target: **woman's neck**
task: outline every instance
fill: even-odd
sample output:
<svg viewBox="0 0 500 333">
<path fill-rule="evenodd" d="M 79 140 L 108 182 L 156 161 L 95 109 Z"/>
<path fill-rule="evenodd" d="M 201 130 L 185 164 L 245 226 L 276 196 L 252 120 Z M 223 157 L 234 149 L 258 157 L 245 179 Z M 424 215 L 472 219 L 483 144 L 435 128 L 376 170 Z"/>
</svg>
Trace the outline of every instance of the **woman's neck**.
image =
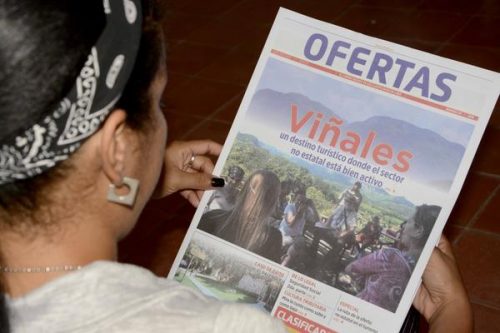
<svg viewBox="0 0 500 333">
<path fill-rule="evenodd" d="M 71 266 L 84 266 L 96 260 L 115 260 L 117 253 L 117 240 L 109 228 L 103 228 L 103 224 L 96 221 L 83 219 L 78 221 L 59 221 L 54 225 L 41 231 L 25 233 L 2 230 L 0 239 L 2 258 L 2 266 L 13 269 Z M 48 272 L 2 272 L 6 291 L 12 297 L 19 297 L 63 275 L 68 274 L 68 269 Z"/>
</svg>

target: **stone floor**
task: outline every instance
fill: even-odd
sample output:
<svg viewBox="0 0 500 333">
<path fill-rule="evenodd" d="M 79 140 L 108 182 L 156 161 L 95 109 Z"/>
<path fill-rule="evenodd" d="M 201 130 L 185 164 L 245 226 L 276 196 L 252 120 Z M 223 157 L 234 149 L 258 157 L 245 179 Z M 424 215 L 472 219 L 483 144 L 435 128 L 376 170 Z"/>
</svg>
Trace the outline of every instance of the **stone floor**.
<svg viewBox="0 0 500 333">
<path fill-rule="evenodd" d="M 166 115 L 169 126 L 169 139 L 189 139 L 210 138 L 223 144 L 276 13 L 280 6 L 363 33 L 496 71 L 500 71 L 500 1 L 496 0 L 357 0 L 282 0 L 177 0 L 165 2 L 165 31 L 168 44 L 168 61 L 169 81 L 165 96 L 168 107 Z M 500 332 L 500 107 L 498 102 L 462 191 L 444 231 L 453 242 L 465 283 L 473 303 L 477 332 Z M 135 231 L 120 244 L 120 260 L 146 266 L 159 275 L 165 275 L 168 271 L 195 210 L 180 197 L 175 195 L 165 199 L 151 202 L 144 212 Z"/>
</svg>

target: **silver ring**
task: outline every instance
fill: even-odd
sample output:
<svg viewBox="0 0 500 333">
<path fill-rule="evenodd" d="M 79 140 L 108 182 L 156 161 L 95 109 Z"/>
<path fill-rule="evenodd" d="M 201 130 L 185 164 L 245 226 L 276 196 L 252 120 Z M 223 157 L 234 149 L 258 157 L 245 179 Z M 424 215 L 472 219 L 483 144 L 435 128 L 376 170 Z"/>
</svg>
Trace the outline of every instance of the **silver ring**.
<svg viewBox="0 0 500 333">
<path fill-rule="evenodd" d="M 194 161 L 196 157 L 196 155 L 192 155 L 190 159 L 186 165 L 188 168 L 192 168 L 193 166 Z"/>
</svg>

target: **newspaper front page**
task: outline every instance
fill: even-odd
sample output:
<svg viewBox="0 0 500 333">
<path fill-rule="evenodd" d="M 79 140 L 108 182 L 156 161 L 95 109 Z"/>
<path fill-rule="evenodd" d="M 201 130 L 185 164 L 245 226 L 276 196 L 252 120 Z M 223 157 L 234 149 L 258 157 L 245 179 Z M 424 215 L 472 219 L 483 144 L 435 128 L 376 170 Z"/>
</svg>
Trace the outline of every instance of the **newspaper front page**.
<svg viewBox="0 0 500 333">
<path fill-rule="evenodd" d="M 499 93 L 500 81 L 498 74 L 357 33 L 286 10 L 281 8 L 268 38 L 214 172 L 225 177 L 227 186 L 220 190 L 207 192 L 203 198 L 171 271 L 169 277 L 218 299 L 251 304 L 282 320 L 294 332 L 398 332 L 412 301 L 427 261 L 455 202 Z"/>
</svg>

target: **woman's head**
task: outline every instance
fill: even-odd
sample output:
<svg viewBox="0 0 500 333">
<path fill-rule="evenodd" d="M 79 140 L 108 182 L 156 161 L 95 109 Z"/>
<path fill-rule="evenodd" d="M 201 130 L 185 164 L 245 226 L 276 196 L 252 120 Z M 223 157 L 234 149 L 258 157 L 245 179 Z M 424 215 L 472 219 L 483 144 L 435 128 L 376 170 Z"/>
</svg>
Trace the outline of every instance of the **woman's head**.
<svg viewBox="0 0 500 333">
<path fill-rule="evenodd" d="M 417 207 L 413 216 L 407 220 L 401 234 L 401 242 L 404 247 L 423 248 L 430 234 L 438 216 L 441 210 L 441 207 L 433 205 L 422 205 Z"/>
<path fill-rule="evenodd" d="M 6 0 L 0 2 L 0 147 L 4 153 L 0 155 L 0 265 L 42 265 L 61 260 L 71 263 L 79 263 L 93 257 L 112 257 L 115 245 L 111 242 L 97 245 L 100 241 L 122 236 L 134 224 L 104 223 L 86 223 L 98 214 L 102 220 L 124 216 L 125 208 L 117 215 L 117 209 L 106 206 L 106 184 L 117 182 L 122 175 L 141 178 L 142 200 L 128 213 L 133 219 L 151 192 L 161 167 L 161 155 L 165 143 L 166 125 L 159 109 L 159 101 L 166 80 L 161 28 L 149 17 L 141 22 L 136 14 L 138 0 L 87 0 L 83 1 L 33 0 Z M 134 44 L 127 34 L 117 42 L 139 49 L 131 76 L 128 81 L 119 77 L 128 67 L 128 53 L 118 54 L 105 73 L 105 66 L 95 66 L 95 70 L 106 76 L 106 87 L 112 90 L 127 82 L 120 99 L 110 114 L 101 124 L 96 133 L 89 138 L 69 158 L 37 176 L 15 181 L 7 181 L 12 173 L 12 165 L 25 165 L 29 169 L 28 162 L 40 163 L 39 155 L 33 160 L 34 152 L 49 152 L 38 135 L 52 135 L 58 131 L 52 126 L 38 126 L 42 121 L 45 125 L 56 123 L 62 114 L 55 112 L 60 105 L 67 104 L 66 99 L 76 88 L 77 94 L 88 91 L 99 99 L 99 89 L 92 90 L 93 85 L 83 79 L 78 86 L 78 79 L 86 74 L 83 70 L 93 55 L 100 60 L 101 53 L 95 52 L 102 35 L 106 33 L 110 17 L 118 18 L 115 5 L 121 6 L 128 22 L 141 39 Z M 44 278 L 10 277 L 1 276 L 0 281 L 0 292 L 19 293 L 43 283 Z M 0 331 L 9 331 L 4 297 L 0 297 Z M 148 157 L 138 149 L 147 140 L 152 157 Z M 139 172 L 139 159 L 145 160 L 151 173 Z M 12 155 L 25 146 L 24 155 Z M 36 133 L 32 138 L 17 133 Z M 70 220 L 76 222 L 63 224 L 60 220 Z M 86 220 L 76 211 L 85 213 Z M 5 160 L 9 154 L 15 159 Z M 37 237 L 41 232 L 45 235 L 49 237 Z M 59 251 L 66 246 L 68 251 Z M 3 288 L 4 283 L 10 287 Z"/>
<path fill-rule="evenodd" d="M 102 0 L 61 2 L 53 0 L 49 1 L 4 1 L 0 6 L 0 20 L 2 40 L 0 47 L 0 77 L 2 84 L 0 88 L 0 141 L 47 116 L 69 92 L 89 55 L 91 48 L 101 36 L 106 22 Z M 82 179 L 89 178 L 100 166 L 109 182 L 116 182 L 123 172 L 117 169 L 126 169 L 131 157 L 139 154 L 140 140 L 157 140 L 157 147 L 164 146 L 165 126 L 158 104 L 166 78 L 164 73 L 164 60 L 161 29 L 157 23 L 145 18 L 143 25 L 143 32 L 135 66 L 116 108 L 104 122 L 100 130 L 83 144 L 81 148 L 67 160 L 39 176 L 0 186 L 0 219 L 12 224 L 18 216 L 28 217 L 41 208 L 52 204 L 48 194 L 58 184 L 78 173 L 88 175 L 80 177 L 79 185 Z M 100 156 L 90 163 L 88 156 L 96 156 L 97 152 Z M 157 165 L 161 162 L 149 160 Z M 134 145 L 127 146 L 130 141 Z"/>
<path fill-rule="evenodd" d="M 234 223 L 236 226 L 235 243 L 250 250 L 257 250 L 266 240 L 268 236 L 268 226 L 269 218 L 275 210 L 278 202 L 281 189 L 280 180 L 274 172 L 266 170 L 258 170 L 251 175 L 247 180 L 237 200 L 234 208 L 230 216 L 221 229 L 228 228 Z"/>
<path fill-rule="evenodd" d="M 105 16 L 103 10 L 97 5 L 99 1 L 73 1 L 69 2 L 12 0 L 3 2 L 0 6 L 1 33 L 0 54 L 0 79 L 2 83 L 0 87 L 0 113 L 2 120 L 0 124 L 0 140 L 40 118 L 60 102 L 73 84 L 89 53 L 92 46 L 97 40 L 105 25 Z M 93 18 L 92 25 L 88 23 L 89 18 Z"/>
<path fill-rule="evenodd" d="M 275 210 L 279 197 L 281 185 L 279 179 L 274 172 L 266 170 L 260 170 L 255 172 L 249 177 L 244 186 L 236 205 L 241 209 L 241 214 L 248 218 L 255 218 L 263 216 L 268 216 Z"/>
</svg>

